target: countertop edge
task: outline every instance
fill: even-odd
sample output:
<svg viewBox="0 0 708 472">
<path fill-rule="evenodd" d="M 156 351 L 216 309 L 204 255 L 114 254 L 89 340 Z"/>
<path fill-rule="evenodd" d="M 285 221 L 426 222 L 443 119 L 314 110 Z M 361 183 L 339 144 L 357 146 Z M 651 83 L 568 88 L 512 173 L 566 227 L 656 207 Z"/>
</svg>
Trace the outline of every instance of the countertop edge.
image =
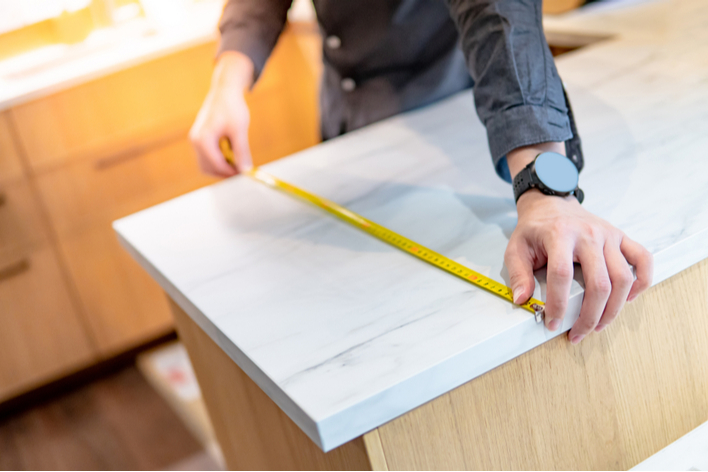
<svg viewBox="0 0 708 472">
<path fill-rule="evenodd" d="M 224 352 L 265 392 L 292 421 L 319 447 L 324 450 L 323 440 L 317 423 L 303 410 L 274 382 L 231 341 L 186 297 L 156 268 L 146 259 L 139 252 L 123 235 L 120 228 L 122 221 L 131 217 L 127 217 L 123 219 L 114 221 L 112 225 L 120 244 L 158 283 L 161 287 Z"/>
</svg>

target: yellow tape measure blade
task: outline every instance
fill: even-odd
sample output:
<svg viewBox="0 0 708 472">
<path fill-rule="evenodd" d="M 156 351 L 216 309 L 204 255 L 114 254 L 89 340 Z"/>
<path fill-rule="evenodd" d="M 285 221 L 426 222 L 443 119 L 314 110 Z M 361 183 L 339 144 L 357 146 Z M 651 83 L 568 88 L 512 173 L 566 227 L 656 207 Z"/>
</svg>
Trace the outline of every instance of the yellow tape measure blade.
<svg viewBox="0 0 708 472">
<path fill-rule="evenodd" d="M 448 258 L 360 215 L 336 203 L 283 181 L 255 167 L 245 174 L 268 186 L 306 201 L 320 208 L 353 226 L 415 257 L 487 291 L 503 298 L 513 304 L 513 294 L 510 288 Z M 531 297 L 525 304 L 519 306 L 534 314 L 536 321 L 541 322 L 543 318 L 544 303 Z M 228 162 L 233 162 L 233 154 L 228 138 L 222 138 L 219 144 Z"/>
</svg>

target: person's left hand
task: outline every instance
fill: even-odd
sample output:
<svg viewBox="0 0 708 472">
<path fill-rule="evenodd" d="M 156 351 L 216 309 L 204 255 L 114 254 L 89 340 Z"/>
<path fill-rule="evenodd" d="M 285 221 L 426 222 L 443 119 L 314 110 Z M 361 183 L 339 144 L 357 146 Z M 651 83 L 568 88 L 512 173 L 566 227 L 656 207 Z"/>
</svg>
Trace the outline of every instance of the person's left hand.
<svg viewBox="0 0 708 472">
<path fill-rule="evenodd" d="M 559 329 L 567 307 L 574 270 L 573 263 L 580 262 L 585 282 L 585 292 L 580 315 L 568 334 L 571 343 L 576 344 L 594 330 L 599 332 L 615 319 L 626 301 L 631 301 L 651 285 L 653 270 L 653 257 L 644 247 L 629 238 L 620 230 L 584 209 L 574 196 L 561 197 L 545 195 L 533 188 L 521 195 L 517 203 L 518 223 L 509 241 L 505 255 L 505 263 L 508 269 L 515 303 L 523 304 L 532 296 L 535 284 L 532 271 L 547 265 L 547 297 L 545 311 L 545 323 L 549 330 Z M 520 151 L 522 155 L 508 154 L 510 169 L 514 175 L 539 153 L 548 150 L 560 151 L 558 147 L 537 147 Z M 635 281 L 629 263 L 636 268 L 637 277 Z"/>
</svg>

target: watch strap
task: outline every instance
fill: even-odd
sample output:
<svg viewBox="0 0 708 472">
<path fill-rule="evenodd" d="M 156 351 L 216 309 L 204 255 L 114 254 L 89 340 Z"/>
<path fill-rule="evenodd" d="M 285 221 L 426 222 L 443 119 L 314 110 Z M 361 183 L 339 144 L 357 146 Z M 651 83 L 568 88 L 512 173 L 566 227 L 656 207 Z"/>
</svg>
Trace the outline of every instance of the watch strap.
<svg viewBox="0 0 708 472">
<path fill-rule="evenodd" d="M 521 195 L 528 190 L 533 187 L 534 182 L 533 175 L 531 171 L 531 163 L 525 167 L 517 174 L 513 180 L 513 188 L 515 200 L 517 202 Z"/>
</svg>

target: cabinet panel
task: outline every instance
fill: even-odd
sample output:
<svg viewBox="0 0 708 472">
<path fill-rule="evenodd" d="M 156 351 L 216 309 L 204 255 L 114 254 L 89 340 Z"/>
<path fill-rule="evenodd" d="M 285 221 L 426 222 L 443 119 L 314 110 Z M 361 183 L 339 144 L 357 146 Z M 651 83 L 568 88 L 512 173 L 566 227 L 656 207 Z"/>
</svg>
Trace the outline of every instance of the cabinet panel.
<svg viewBox="0 0 708 472">
<path fill-rule="evenodd" d="M 26 180 L 20 180 L 9 183 L 0 184 L 0 260 L 6 257 L 18 257 L 45 243 L 48 239 L 46 228 L 41 215 L 36 197 L 29 184 Z"/>
<path fill-rule="evenodd" d="M 101 356 L 109 357 L 169 332 L 172 328 L 172 319 L 163 293 L 156 282 L 142 269 L 120 245 L 110 225 L 101 225 L 59 241 L 71 277 L 77 288 L 89 329 L 98 346 Z"/>
<path fill-rule="evenodd" d="M 214 182 L 200 173 L 190 145 L 186 138 L 182 137 L 176 141 L 146 153 L 113 160 L 82 161 L 38 177 L 38 187 L 58 234 L 59 244 L 71 277 L 77 289 L 88 324 L 103 356 L 114 354 L 172 330 L 171 317 L 163 295 L 158 286 L 120 246 L 111 226 L 112 221 Z"/>
<path fill-rule="evenodd" d="M 0 183 L 15 180 L 21 178 L 24 174 L 18 150 L 16 147 L 11 130 L 8 113 L 0 113 Z"/>
<path fill-rule="evenodd" d="M 96 358 L 92 347 L 65 286 L 55 253 L 49 245 L 28 255 L 13 258 L 7 257 L 0 260 L 0 345 L 0 401 L 92 363 Z"/>
<path fill-rule="evenodd" d="M 103 159 L 77 162 L 58 170 L 37 176 L 37 184 L 53 225 L 61 239 L 98 226 L 109 228 L 112 221 L 141 210 L 216 181 L 200 173 L 194 154 L 185 135 L 176 140 L 145 153 L 129 154 Z"/>
<path fill-rule="evenodd" d="M 34 171 L 43 171 L 77 159 L 103 157 L 152 142 L 159 136 L 181 130 L 186 134 L 208 90 L 214 60 L 215 44 L 209 43 L 134 67 L 14 108 L 10 111 L 15 120 L 19 136 Z"/>
</svg>

